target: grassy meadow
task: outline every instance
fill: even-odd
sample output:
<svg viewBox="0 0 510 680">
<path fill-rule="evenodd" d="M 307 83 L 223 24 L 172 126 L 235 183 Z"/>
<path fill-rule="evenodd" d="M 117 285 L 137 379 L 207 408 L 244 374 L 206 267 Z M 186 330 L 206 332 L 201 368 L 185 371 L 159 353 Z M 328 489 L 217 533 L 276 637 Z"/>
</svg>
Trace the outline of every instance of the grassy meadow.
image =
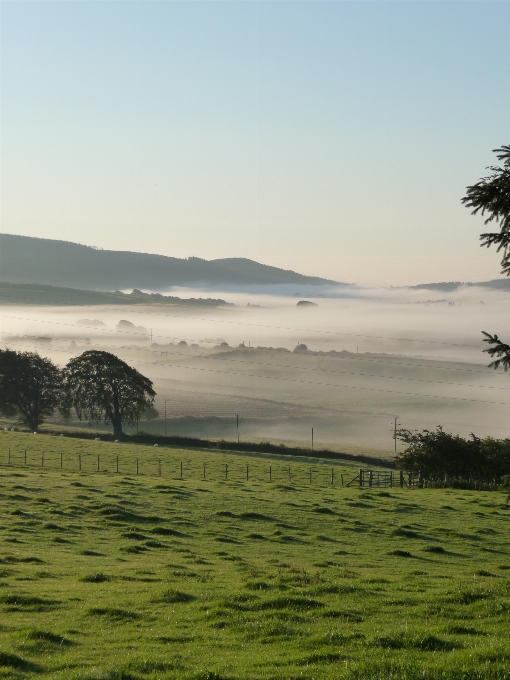
<svg viewBox="0 0 510 680">
<path fill-rule="evenodd" d="M 364 489 L 340 486 L 341 473 L 350 480 L 357 468 L 343 461 L 335 465 L 269 456 L 145 447 L 1 431 L 0 440 L 0 678 L 47 678 L 78 680 L 192 679 L 197 680 L 318 680 L 323 679 L 464 680 L 510 678 L 509 614 L 510 610 L 510 512 L 501 493 L 430 489 Z M 119 455 L 119 474 L 114 470 Z"/>
</svg>

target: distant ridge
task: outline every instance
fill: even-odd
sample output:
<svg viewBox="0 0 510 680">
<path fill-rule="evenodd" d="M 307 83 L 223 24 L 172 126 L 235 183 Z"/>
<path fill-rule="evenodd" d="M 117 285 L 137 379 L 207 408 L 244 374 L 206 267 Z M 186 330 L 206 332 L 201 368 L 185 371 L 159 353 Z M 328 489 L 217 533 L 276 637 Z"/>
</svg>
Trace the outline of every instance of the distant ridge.
<svg viewBox="0 0 510 680">
<path fill-rule="evenodd" d="M 0 303 L 4 305 L 56 305 L 80 306 L 107 305 L 142 305 L 201 306 L 213 307 L 234 306 L 222 299 L 202 298 L 183 298 L 152 293 L 145 293 L 135 288 L 130 294 L 117 291 L 111 292 L 84 290 L 40 284 L 22 284 L 7 282 L 0 282 Z"/>
<path fill-rule="evenodd" d="M 488 281 L 478 282 L 446 282 L 423 284 L 407 287 L 416 290 L 423 289 L 430 290 L 434 290 L 446 292 L 452 292 L 462 286 L 473 287 L 481 287 L 498 290 L 510 291 L 510 279 L 505 278 L 503 279 L 496 279 Z"/>
<path fill-rule="evenodd" d="M 295 272 L 261 264 L 245 258 L 228 258 L 209 261 L 194 257 L 182 259 L 159 255 L 122 251 L 102 250 L 70 242 L 6 234 L 0 234 L 0 281 L 16 283 L 35 283 L 92 290 L 104 290 L 138 288 L 161 290 L 174 286 L 199 287 L 266 285 L 282 285 L 289 284 L 315 286 L 339 284 L 337 282 L 321 278 L 302 275 Z"/>
</svg>

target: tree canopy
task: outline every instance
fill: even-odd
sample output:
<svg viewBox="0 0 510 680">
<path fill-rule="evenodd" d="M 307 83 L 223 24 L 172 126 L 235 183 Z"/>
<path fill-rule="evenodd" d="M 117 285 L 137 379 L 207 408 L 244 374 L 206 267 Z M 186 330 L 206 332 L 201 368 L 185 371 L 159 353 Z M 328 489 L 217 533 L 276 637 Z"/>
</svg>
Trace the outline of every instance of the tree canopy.
<svg viewBox="0 0 510 680">
<path fill-rule="evenodd" d="M 113 426 L 114 434 L 117 438 L 121 438 L 123 424 L 134 425 L 146 408 L 153 405 L 155 394 L 152 381 L 113 354 L 104 351 L 90 350 L 70 360 L 64 370 L 66 395 L 64 409 L 68 414 L 73 407 L 80 420 L 84 419 L 94 422 L 102 421 Z"/>
<path fill-rule="evenodd" d="M 490 438 L 481 439 L 473 435 L 468 439 L 445 432 L 439 427 L 434 431 L 413 432 L 403 429 L 397 432 L 398 439 L 408 446 L 396 456 L 396 465 L 402 469 L 414 473 L 421 473 L 424 478 L 436 482 L 444 480 L 445 476 L 471 482 L 487 482 L 491 480 L 501 480 L 510 468 L 510 439 L 499 440 Z"/>
<path fill-rule="evenodd" d="M 497 246 L 497 252 L 503 251 L 501 263 L 503 273 L 510 277 L 510 145 L 504 145 L 500 148 L 493 150 L 499 160 L 504 162 L 502 166 L 492 166 L 488 168 L 491 174 L 480 179 L 476 184 L 467 187 L 467 194 L 461 201 L 468 207 L 473 208 L 472 214 L 479 213 L 483 216 L 487 214 L 485 225 L 493 221 L 500 226 L 500 232 L 489 232 L 481 234 L 482 246 Z M 502 365 L 506 371 L 510 366 L 510 346 L 500 340 L 498 336 L 482 331 L 485 336 L 484 341 L 493 346 L 485 350 L 492 357 L 498 357 L 489 365 L 495 369 Z"/>
<path fill-rule="evenodd" d="M 489 166 L 490 175 L 480 179 L 476 184 L 467 187 L 467 192 L 461 203 L 473 209 L 472 214 L 479 213 L 483 216 L 487 215 L 485 223 L 495 222 L 500 228 L 499 232 L 481 233 L 482 247 L 496 245 L 498 252 L 503 250 L 502 265 L 502 272 L 510 276 L 510 145 L 504 145 L 500 148 L 492 150 L 497 154 L 498 160 L 503 161 L 503 166 Z"/>
<path fill-rule="evenodd" d="M 44 358 L 33 352 L 21 352 L 7 349 L 0 351 L 0 411 L 7 416 L 19 414 L 21 422 L 27 425 L 31 431 L 37 432 L 45 417 L 52 415 L 61 402 L 62 386 L 62 374 L 60 370 L 51 360 Z"/>
</svg>

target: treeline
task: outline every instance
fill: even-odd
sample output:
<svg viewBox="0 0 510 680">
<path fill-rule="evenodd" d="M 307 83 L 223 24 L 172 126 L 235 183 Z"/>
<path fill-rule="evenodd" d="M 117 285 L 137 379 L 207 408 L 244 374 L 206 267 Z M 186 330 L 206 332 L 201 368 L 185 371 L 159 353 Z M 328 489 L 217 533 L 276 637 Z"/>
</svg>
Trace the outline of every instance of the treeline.
<svg viewBox="0 0 510 680">
<path fill-rule="evenodd" d="M 406 445 L 406 449 L 395 457 L 397 467 L 419 477 L 424 484 L 431 483 L 435 485 L 443 484 L 448 486 L 485 484 L 498 485 L 504 481 L 504 477 L 510 474 L 510 439 L 479 438 L 472 434 L 470 438 L 465 438 L 445 432 L 440 426 L 434 431 L 424 430 L 421 434 L 402 429 L 397 432 L 397 438 Z"/>
<path fill-rule="evenodd" d="M 0 413 L 8 417 L 15 416 L 32 431 L 36 432 L 45 419 L 58 411 L 67 419 L 73 410 L 80 420 L 112 425 L 115 438 L 121 438 L 123 424 L 134 425 L 145 410 L 152 407 L 156 394 L 149 379 L 111 353 L 103 351 L 90 350 L 70 360 L 62 370 L 49 359 L 32 352 L 20 352 L 7 349 L 0 351 Z"/>
</svg>

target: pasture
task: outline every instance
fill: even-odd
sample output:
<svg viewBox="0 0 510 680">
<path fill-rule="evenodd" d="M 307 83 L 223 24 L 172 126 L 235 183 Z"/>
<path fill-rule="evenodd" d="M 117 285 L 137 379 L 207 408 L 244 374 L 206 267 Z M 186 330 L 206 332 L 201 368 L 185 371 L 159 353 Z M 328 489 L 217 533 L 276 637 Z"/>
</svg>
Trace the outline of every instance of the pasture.
<svg viewBox="0 0 510 680">
<path fill-rule="evenodd" d="M 144 447 L 0 431 L 0 678 L 50 678 L 72 680 L 289 680 L 293 679 L 492 680 L 510 678 L 510 643 L 508 637 L 510 602 L 510 570 L 509 509 L 502 493 L 430 489 L 363 489 L 329 484 L 331 465 L 322 466 L 310 484 L 305 461 L 266 456 Z M 356 467 L 342 461 L 335 466 L 338 475 L 355 476 Z M 117 474 L 112 467 L 117 455 L 124 463 Z M 80 473 L 77 466 L 78 452 L 85 462 Z M 10 447 L 12 457 L 10 467 L 5 458 Z M 20 457 L 28 449 L 28 466 Z M 232 473 L 221 476 L 226 464 Z M 133 465 L 139 458 L 139 475 Z"/>
</svg>

